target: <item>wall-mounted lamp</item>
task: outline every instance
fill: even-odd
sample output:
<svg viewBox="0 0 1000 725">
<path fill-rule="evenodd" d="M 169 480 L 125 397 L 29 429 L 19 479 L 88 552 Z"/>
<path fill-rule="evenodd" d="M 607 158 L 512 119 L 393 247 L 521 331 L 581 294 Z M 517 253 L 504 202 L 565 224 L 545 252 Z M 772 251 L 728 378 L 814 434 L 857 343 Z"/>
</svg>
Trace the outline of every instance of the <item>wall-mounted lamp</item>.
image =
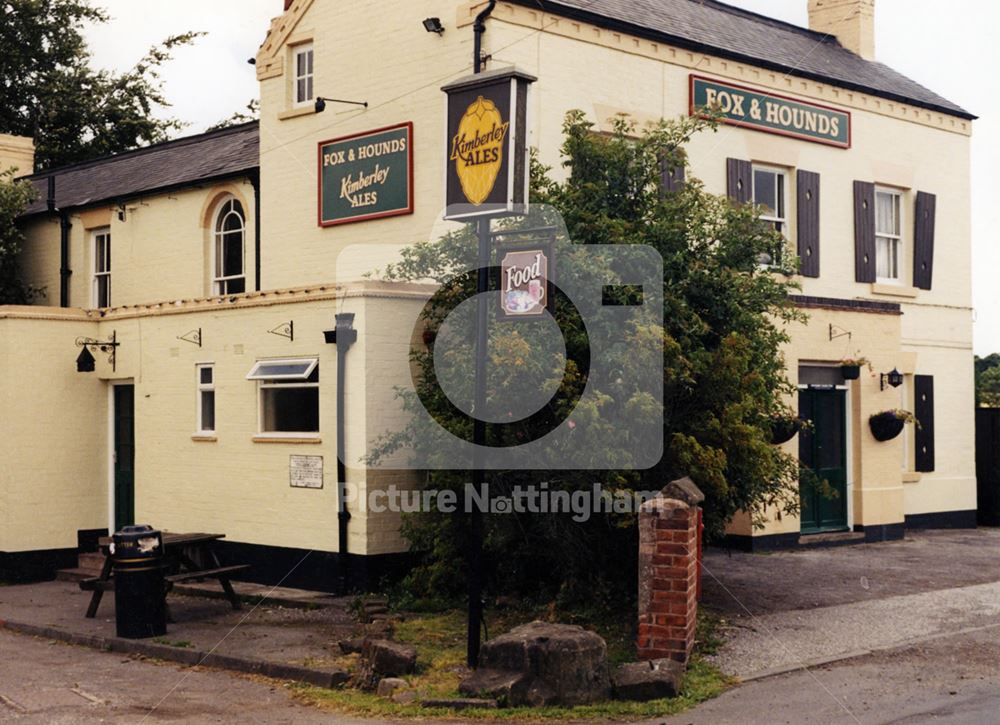
<svg viewBox="0 0 1000 725">
<path fill-rule="evenodd" d="M 887 384 L 894 388 L 899 387 L 904 381 L 904 375 L 898 371 L 895 367 L 890 373 L 882 373 L 880 376 L 880 389 L 885 390 Z"/>
<path fill-rule="evenodd" d="M 367 101 L 354 101 L 320 97 L 316 97 L 314 106 L 316 114 L 324 111 L 327 103 L 337 103 L 355 105 L 359 105 L 367 108 L 368 104 Z"/>
<path fill-rule="evenodd" d="M 112 365 L 112 370 L 116 371 L 116 349 L 120 344 L 117 340 L 114 330 L 109 341 L 102 341 L 87 337 L 78 337 L 75 341 L 76 345 L 83 348 L 76 361 L 78 372 L 93 372 L 95 368 L 95 359 L 91 353 L 91 349 L 97 350 L 108 355 L 108 362 Z"/>
<path fill-rule="evenodd" d="M 438 17 L 431 17 L 425 19 L 422 21 L 424 29 L 428 32 L 440 35 L 444 33 L 445 29 Z"/>
</svg>

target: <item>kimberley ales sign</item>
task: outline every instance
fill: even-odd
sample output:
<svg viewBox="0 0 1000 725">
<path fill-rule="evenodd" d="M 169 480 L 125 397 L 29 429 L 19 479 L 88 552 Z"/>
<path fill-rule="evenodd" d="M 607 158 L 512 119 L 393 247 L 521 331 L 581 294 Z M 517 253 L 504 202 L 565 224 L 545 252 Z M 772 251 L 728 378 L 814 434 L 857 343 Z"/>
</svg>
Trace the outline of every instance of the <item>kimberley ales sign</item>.
<svg viewBox="0 0 1000 725">
<path fill-rule="evenodd" d="M 328 226 L 404 214 L 413 213 L 413 157 L 412 146 L 413 124 L 409 122 L 397 125 L 321 142 L 319 146 L 319 225 Z"/>
<path fill-rule="evenodd" d="M 707 108 L 714 108 L 721 112 L 723 122 L 730 124 L 849 149 L 851 143 L 851 113 L 810 102 L 777 95 L 769 91 L 758 90 L 691 75 L 690 80 L 690 114 L 695 115 Z"/>
<path fill-rule="evenodd" d="M 507 69 L 468 77 L 442 88 L 448 95 L 446 140 L 446 219 L 465 219 L 507 213 L 523 213 L 527 208 L 528 179 L 527 126 L 526 111 L 529 85 L 535 78 L 514 70 Z"/>
</svg>

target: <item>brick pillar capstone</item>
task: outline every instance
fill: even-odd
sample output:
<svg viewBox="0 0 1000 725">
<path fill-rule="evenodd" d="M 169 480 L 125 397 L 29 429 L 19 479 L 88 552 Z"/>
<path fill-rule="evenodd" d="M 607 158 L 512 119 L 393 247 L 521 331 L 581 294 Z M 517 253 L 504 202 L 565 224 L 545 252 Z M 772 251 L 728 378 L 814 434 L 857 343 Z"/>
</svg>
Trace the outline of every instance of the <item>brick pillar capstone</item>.
<svg viewBox="0 0 1000 725">
<path fill-rule="evenodd" d="M 699 532 L 698 505 L 704 500 L 704 496 L 689 477 L 670 482 L 655 498 L 644 503 L 639 510 L 638 660 L 669 658 L 686 664 L 693 648 L 697 621 L 698 542 Z"/>
</svg>

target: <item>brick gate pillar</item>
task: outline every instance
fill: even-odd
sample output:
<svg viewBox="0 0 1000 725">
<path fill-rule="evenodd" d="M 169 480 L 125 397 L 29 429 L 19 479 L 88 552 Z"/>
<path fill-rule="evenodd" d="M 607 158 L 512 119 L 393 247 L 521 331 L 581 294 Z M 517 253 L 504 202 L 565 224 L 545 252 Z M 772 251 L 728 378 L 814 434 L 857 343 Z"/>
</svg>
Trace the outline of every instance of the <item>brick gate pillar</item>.
<svg viewBox="0 0 1000 725">
<path fill-rule="evenodd" d="M 638 660 L 669 658 L 686 664 L 693 648 L 697 621 L 698 558 L 699 536 L 699 505 L 705 498 L 689 477 L 669 483 L 658 496 L 644 503 L 639 511 Z"/>
</svg>

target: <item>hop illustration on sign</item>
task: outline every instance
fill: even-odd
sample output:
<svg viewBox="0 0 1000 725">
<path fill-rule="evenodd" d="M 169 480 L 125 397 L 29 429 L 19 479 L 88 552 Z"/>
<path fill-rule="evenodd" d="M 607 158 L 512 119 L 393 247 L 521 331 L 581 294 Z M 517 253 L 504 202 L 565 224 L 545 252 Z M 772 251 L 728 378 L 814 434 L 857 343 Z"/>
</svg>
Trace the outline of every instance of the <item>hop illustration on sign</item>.
<svg viewBox="0 0 1000 725">
<path fill-rule="evenodd" d="M 450 158 L 453 162 L 465 196 L 472 205 L 481 205 L 487 200 L 495 185 L 503 160 L 503 144 L 509 127 L 492 101 L 479 96 L 466 110 L 453 139 Z"/>
</svg>

